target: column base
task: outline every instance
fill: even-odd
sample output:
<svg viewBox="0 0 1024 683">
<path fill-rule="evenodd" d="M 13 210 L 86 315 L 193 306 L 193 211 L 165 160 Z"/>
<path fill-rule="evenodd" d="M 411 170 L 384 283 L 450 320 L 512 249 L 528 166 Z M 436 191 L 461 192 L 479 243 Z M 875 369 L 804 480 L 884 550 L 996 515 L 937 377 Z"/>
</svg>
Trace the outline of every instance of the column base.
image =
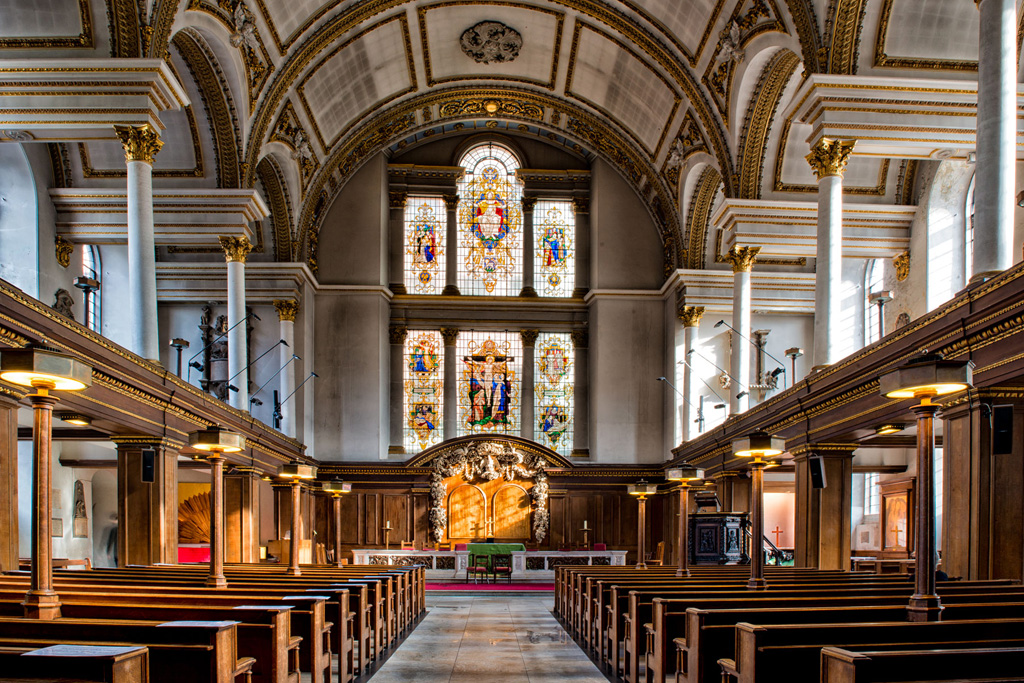
<svg viewBox="0 0 1024 683">
<path fill-rule="evenodd" d="M 923 622 L 940 621 L 943 608 L 939 596 L 935 595 L 915 595 L 910 598 L 908 606 L 908 621 L 913 622 Z"/>
<path fill-rule="evenodd" d="M 442 291 L 442 296 L 460 296 L 461 292 L 456 285 L 446 285 Z"/>
<path fill-rule="evenodd" d="M 756 579 L 752 578 L 748 580 L 747 587 L 749 589 L 758 590 L 762 590 L 767 588 L 767 584 L 765 578 L 760 578 Z"/>
<path fill-rule="evenodd" d="M 208 576 L 203 585 L 217 589 L 222 589 L 227 588 L 228 584 L 227 579 L 222 575 L 217 576 Z"/>
<path fill-rule="evenodd" d="M 641 562 L 637 564 L 635 568 L 638 569 L 646 569 L 647 567 L 645 563 Z"/>
<path fill-rule="evenodd" d="M 677 570 L 675 576 L 678 578 L 687 578 L 691 576 L 690 570 L 686 569 L 684 570 Z"/>
<path fill-rule="evenodd" d="M 291 576 L 301 576 L 301 570 L 297 567 L 289 567 L 286 571 L 286 575 Z"/>
<path fill-rule="evenodd" d="M 56 592 L 50 590 L 46 591 L 29 591 L 26 595 L 24 602 L 22 604 L 24 608 L 24 616 L 29 619 L 46 620 L 54 620 L 61 617 L 61 613 L 60 609 L 61 605 L 59 598 Z"/>
<path fill-rule="evenodd" d="M 534 287 L 530 286 L 524 286 L 521 290 L 519 296 L 525 298 L 537 298 L 538 294 Z"/>
<path fill-rule="evenodd" d="M 390 445 L 388 449 L 388 455 L 405 455 L 406 453 L 405 447 L 402 445 Z"/>
<path fill-rule="evenodd" d="M 407 294 L 407 289 L 403 283 L 389 283 L 388 287 L 392 293 L 396 295 Z"/>
<path fill-rule="evenodd" d="M 570 454 L 570 459 L 586 459 L 590 457 L 590 453 L 589 449 L 573 449 Z"/>
</svg>

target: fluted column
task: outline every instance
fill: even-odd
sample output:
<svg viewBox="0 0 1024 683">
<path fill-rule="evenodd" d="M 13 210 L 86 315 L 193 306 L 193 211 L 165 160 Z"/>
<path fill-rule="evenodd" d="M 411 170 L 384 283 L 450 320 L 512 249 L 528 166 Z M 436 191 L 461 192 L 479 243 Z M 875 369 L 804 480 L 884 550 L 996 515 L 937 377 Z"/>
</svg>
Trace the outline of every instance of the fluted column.
<svg viewBox="0 0 1024 683">
<path fill-rule="evenodd" d="M 227 264 L 227 322 L 229 330 L 228 335 L 228 377 L 233 379 L 228 383 L 237 388 L 237 391 L 229 391 L 229 404 L 236 408 L 245 411 L 249 409 L 246 331 L 247 324 L 239 324 L 245 317 L 246 300 L 245 285 L 245 262 L 252 247 L 247 237 L 220 236 L 220 242 L 225 253 Z"/>
<path fill-rule="evenodd" d="M 591 280 L 591 240 L 590 207 L 589 197 L 573 197 L 573 203 L 576 233 L 576 265 L 575 288 L 573 296 L 582 297 L 589 291 Z"/>
<path fill-rule="evenodd" d="M 456 349 L 456 344 L 459 334 L 458 328 L 446 327 L 440 329 L 443 340 L 444 348 L 443 424 L 444 428 L 443 439 L 450 439 L 456 437 L 458 433 L 458 406 L 457 379 L 458 360 Z"/>
<path fill-rule="evenodd" d="M 522 417 L 520 435 L 527 439 L 534 439 L 535 433 L 534 389 L 535 381 L 535 346 L 539 332 L 535 329 L 524 329 L 520 331 L 523 347 L 522 385 L 521 392 L 521 413 Z"/>
<path fill-rule="evenodd" d="M 393 294 L 403 294 L 407 293 L 404 281 L 405 271 L 404 262 L 405 246 L 404 237 L 405 233 L 404 222 L 407 193 L 403 191 L 390 191 L 388 195 L 389 199 L 389 215 L 388 276 L 389 288 Z"/>
<path fill-rule="evenodd" d="M 812 148 L 807 160 L 819 180 L 818 195 L 814 337 L 814 344 L 812 369 L 831 364 L 838 360 L 839 349 L 841 297 L 842 281 L 842 206 L 843 174 L 856 141 L 852 140 L 847 141 L 821 138 Z"/>
<path fill-rule="evenodd" d="M 152 199 L 152 167 L 155 156 L 163 145 L 158 133 L 147 124 L 142 126 L 115 126 L 115 131 L 124 148 L 127 168 L 127 222 L 129 305 L 131 331 L 131 350 L 142 357 L 152 360 L 159 359 L 159 334 L 158 329 L 153 206 Z"/>
<path fill-rule="evenodd" d="M 972 282 L 982 281 L 1010 267 L 1014 261 L 1013 253 L 1015 192 L 1017 77 L 1017 21 L 1016 0 L 978 0 L 980 12 L 977 123 L 977 167 L 975 185 L 975 220 Z"/>
<path fill-rule="evenodd" d="M 284 368 L 280 371 L 279 390 L 279 401 L 284 401 L 295 390 L 296 376 L 295 362 L 290 362 L 295 351 L 294 336 L 294 323 L 300 308 L 298 302 L 293 300 L 275 300 L 273 303 L 279 317 L 280 338 L 286 341 L 288 346 L 280 345 L 280 367 Z M 293 402 L 281 403 L 280 409 L 281 419 L 281 432 L 293 438 L 297 437 L 296 418 Z"/>
<path fill-rule="evenodd" d="M 534 209 L 537 198 L 530 196 L 524 196 L 521 201 L 523 210 L 523 284 L 520 296 L 525 297 L 538 297 L 535 285 Z"/>
<path fill-rule="evenodd" d="M 749 405 L 750 369 L 750 353 L 749 342 L 751 331 L 751 271 L 761 247 L 743 247 L 735 246 L 725 257 L 733 266 L 734 278 L 731 357 L 730 362 L 730 374 L 736 381 L 729 387 L 730 413 L 734 415 L 746 411 Z"/>
<path fill-rule="evenodd" d="M 589 458 L 589 355 L 588 348 L 589 336 L 587 330 L 575 330 L 570 333 L 574 349 L 574 413 L 572 457 Z"/>
<path fill-rule="evenodd" d="M 401 455 L 405 453 L 404 443 L 404 425 L 405 421 L 404 408 L 404 367 L 403 363 L 404 347 L 408 332 L 405 326 L 392 324 L 389 328 L 390 356 L 389 363 L 390 368 L 389 421 L 389 454 Z"/>
<path fill-rule="evenodd" d="M 687 364 L 692 364 L 690 351 L 695 348 L 700 321 L 705 311 L 705 306 L 684 306 L 678 313 L 683 326 L 683 344 L 684 358 Z M 692 394 L 693 381 L 692 372 L 689 365 L 683 365 L 683 395 L 685 399 L 682 408 L 682 441 L 686 442 L 694 435 L 700 432 L 693 427 L 698 416 L 692 408 L 694 402 Z"/>
<path fill-rule="evenodd" d="M 461 294 L 458 288 L 458 272 L 457 268 L 459 260 L 457 210 L 460 196 L 456 194 L 445 194 L 444 198 L 447 212 L 447 222 L 445 244 L 446 261 L 445 286 L 442 294 L 456 296 Z"/>
</svg>

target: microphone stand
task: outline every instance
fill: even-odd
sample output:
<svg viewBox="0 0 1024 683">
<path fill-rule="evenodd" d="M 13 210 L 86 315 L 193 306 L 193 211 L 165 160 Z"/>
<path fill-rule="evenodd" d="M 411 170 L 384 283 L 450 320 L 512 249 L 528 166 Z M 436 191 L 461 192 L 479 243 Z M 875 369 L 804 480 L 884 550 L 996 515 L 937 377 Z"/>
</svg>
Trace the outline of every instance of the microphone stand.
<svg viewBox="0 0 1024 683">
<path fill-rule="evenodd" d="M 255 359 L 251 361 L 241 370 L 227 380 L 228 385 L 228 389 L 237 392 L 238 388 L 231 385 L 231 382 L 246 371 L 262 358 L 282 344 L 288 346 L 287 342 L 283 339 L 280 339 L 279 341 Z"/>
<path fill-rule="evenodd" d="M 780 365 L 782 369 L 784 377 L 784 389 L 788 387 L 788 381 L 785 377 L 786 373 L 785 370 L 784 363 L 768 352 L 765 347 L 761 347 L 731 326 L 731 325 L 724 320 L 721 320 L 713 326 L 716 328 L 723 324 L 743 339 L 747 341 L 759 351 L 763 353 Z"/>
<path fill-rule="evenodd" d="M 690 353 L 694 353 L 703 359 L 710 363 L 724 374 L 742 390 L 737 396 L 738 399 L 744 395 L 749 395 L 749 388 L 741 382 L 740 382 L 735 378 L 731 376 L 728 372 L 709 359 L 705 357 L 694 349 L 691 349 Z"/>
<path fill-rule="evenodd" d="M 311 379 L 318 376 L 315 372 L 311 372 L 289 395 L 279 402 L 275 400 L 275 404 L 273 414 L 274 428 L 279 430 L 281 421 L 283 417 L 281 410 L 283 406 L 302 386 Z"/>
<path fill-rule="evenodd" d="M 721 396 L 717 394 L 713 387 L 706 382 L 703 378 L 698 375 L 693 367 L 685 360 L 681 360 L 677 361 L 684 364 L 709 390 L 714 395 L 718 398 L 720 402 L 727 403 Z"/>
<path fill-rule="evenodd" d="M 704 420 L 702 407 L 695 407 L 679 389 L 665 377 L 658 377 L 656 380 L 665 382 L 669 386 L 681 397 L 688 407 L 696 409 L 698 417 L 697 420 L 698 424 L 703 425 Z"/>
<path fill-rule="evenodd" d="M 237 322 L 215 338 L 209 343 L 188 359 L 188 365 L 189 369 L 187 373 L 187 382 L 190 383 L 190 378 L 191 370 L 194 366 L 192 361 L 208 349 L 214 344 L 222 339 L 233 329 L 247 320 L 252 317 L 257 320 L 261 320 L 255 312 L 251 312 L 242 319 Z M 201 370 L 203 366 L 201 365 L 196 370 Z"/>
<path fill-rule="evenodd" d="M 301 360 L 301 358 L 295 354 L 292 354 L 291 358 L 284 364 L 253 393 L 249 400 L 251 404 L 262 405 L 262 401 L 261 401 L 255 397 L 261 391 L 291 363 L 295 360 Z"/>
</svg>

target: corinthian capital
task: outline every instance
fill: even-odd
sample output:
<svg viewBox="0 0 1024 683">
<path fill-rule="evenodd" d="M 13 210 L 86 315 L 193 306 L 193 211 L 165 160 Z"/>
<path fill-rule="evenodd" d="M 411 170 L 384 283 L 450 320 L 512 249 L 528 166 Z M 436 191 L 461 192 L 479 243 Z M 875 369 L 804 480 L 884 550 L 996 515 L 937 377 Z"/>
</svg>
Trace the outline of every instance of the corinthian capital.
<svg viewBox="0 0 1024 683">
<path fill-rule="evenodd" d="M 699 326 L 702 317 L 705 311 L 705 307 L 701 306 L 684 306 L 679 309 L 678 314 L 681 321 L 684 327 L 695 327 Z"/>
<path fill-rule="evenodd" d="M 126 161 L 141 161 L 152 164 L 156 155 L 164 144 L 159 138 L 159 133 L 147 124 L 142 126 L 114 126 L 115 132 L 121 142 L 125 152 Z"/>
<path fill-rule="evenodd" d="M 279 321 L 295 321 L 300 308 L 298 301 L 288 299 L 284 300 L 274 300 L 273 304 L 279 316 Z"/>
<path fill-rule="evenodd" d="M 827 176 L 837 176 L 842 177 L 851 154 L 857 140 L 840 140 L 823 137 L 811 149 L 811 153 L 807 155 L 806 159 L 819 180 Z"/>
<path fill-rule="evenodd" d="M 219 241 L 225 253 L 227 262 L 231 262 L 235 261 L 245 263 L 248 255 L 253 248 L 247 237 L 243 236 L 239 237 L 229 236 L 220 236 Z"/>
<path fill-rule="evenodd" d="M 743 247 L 736 245 L 725 256 L 725 260 L 732 264 L 734 273 L 751 271 L 761 247 Z"/>
</svg>

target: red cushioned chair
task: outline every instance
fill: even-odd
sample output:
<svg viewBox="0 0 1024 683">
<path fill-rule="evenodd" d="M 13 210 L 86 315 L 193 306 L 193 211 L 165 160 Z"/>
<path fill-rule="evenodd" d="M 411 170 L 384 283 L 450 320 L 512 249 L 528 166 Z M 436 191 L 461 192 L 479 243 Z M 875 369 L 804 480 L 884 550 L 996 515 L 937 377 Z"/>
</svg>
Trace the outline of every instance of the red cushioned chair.
<svg viewBox="0 0 1024 683">
<path fill-rule="evenodd" d="M 468 583 L 471 576 L 474 583 L 478 583 L 478 579 L 482 577 L 485 583 L 488 582 L 490 570 L 487 560 L 488 556 L 484 555 L 470 554 L 467 566 L 466 582 Z"/>
<path fill-rule="evenodd" d="M 593 546 L 593 550 L 596 551 L 606 551 L 608 546 L 604 543 L 594 543 Z"/>
<path fill-rule="evenodd" d="M 496 554 L 491 557 L 492 565 L 492 577 L 496 584 L 499 576 L 504 576 L 511 585 L 512 571 L 512 554 Z"/>
</svg>

